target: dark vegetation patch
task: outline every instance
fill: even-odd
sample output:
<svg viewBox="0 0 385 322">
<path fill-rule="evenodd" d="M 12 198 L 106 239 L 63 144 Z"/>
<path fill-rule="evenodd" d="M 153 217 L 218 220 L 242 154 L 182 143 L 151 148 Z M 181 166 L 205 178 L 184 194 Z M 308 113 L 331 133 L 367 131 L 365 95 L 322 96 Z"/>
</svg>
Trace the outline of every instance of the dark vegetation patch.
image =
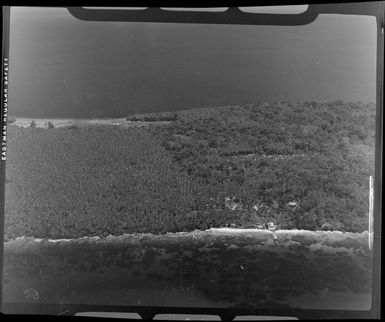
<svg viewBox="0 0 385 322">
<path fill-rule="evenodd" d="M 126 118 L 127 121 L 139 121 L 149 122 L 170 121 L 176 121 L 177 117 L 177 114 L 172 112 L 164 112 L 162 113 L 151 113 L 137 114 L 131 115 Z"/>
<path fill-rule="evenodd" d="M 367 229 L 368 190 L 368 176 L 374 174 L 375 105 L 362 103 L 345 103 L 340 101 L 321 103 L 311 102 L 305 103 L 291 103 L 285 102 L 199 109 L 178 112 L 176 121 L 164 127 L 150 129 L 166 149 L 172 153 L 173 157 L 201 188 L 201 195 L 197 197 L 199 212 L 206 212 L 205 217 L 210 218 L 209 225 L 217 226 L 232 223 L 236 226 L 266 222 L 272 220 L 278 223 L 281 228 L 319 229 L 324 228 L 351 231 L 362 231 Z M 233 197 L 243 206 L 233 211 L 226 208 L 223 201 L 227 197 Z M 290 208 L 288 202 L 297 200 L 297 207 Z M 258 205 L 258 211 L 251 211 L 253 205 Z"/>
<path fill-rule="evenodd" d="M 7 122 L 7 124 L 12 124 L 16 122 L 16 119 L 12 117 L 8 117 Z"/>
</svg>

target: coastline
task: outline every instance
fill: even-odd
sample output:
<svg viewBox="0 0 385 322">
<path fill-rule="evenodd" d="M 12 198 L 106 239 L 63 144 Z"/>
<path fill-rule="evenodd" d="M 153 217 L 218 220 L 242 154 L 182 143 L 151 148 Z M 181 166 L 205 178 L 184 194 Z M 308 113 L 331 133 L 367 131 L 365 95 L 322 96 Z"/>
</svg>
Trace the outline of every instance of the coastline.
<svg viewBox="0 0 385 322">
<path fill-rule="evenodd" d="M 120 118 L 98 119 L 36 119 L 30 118 L 14 118 L 13 122 L 8 124 L 8 126 L 16 126 L 26 128 L 31 128 L 31 123 L 34 122 L 36 128 L 49 129 L 49 123 L 55 128 L 63 128 L 75 126 L 76 127 L 80 127 L 102 125 L 120 126 L 127 127 L 145 127 L 151 125 L 165 125 L 170 123 L 172 121 L 127 121 L 126 118 Z"/>
<path fill-rule="evenodd" d="M 80 125 L 121 125 L 127 123 L 126 118 L 120 118 L 98 119 L 69 119 L 51 118 L 53 119 L 47 118 L 39 118 L 41 119 L 33 118 L 12 118 L 16 121 L 8 125 L 13 125 L 21 127 L 27 128 L 31 126 L 31 122 L 34 121 L 37 128 L 48 128 L 48 122 L 51 122 L 55 128 L 75 125 L 79 126 Z"/>
<path fill-rule="evenodd" d="M 94 236 L 85 236 L 78 238 L 59 239 L 41 238 L 22 236 L 4 242 L 4 247 L 9 250 L 14 249 L 20 251 L 20 247 L 25 248 L 56 244 L 58 245 L 89 244 L 135 244 L 147 241 L 152 241 L 177 243 L 190 242 L 197 240 L 213 241 L 220 240 L 224 241 L 229 238 L 241 238 L 252 239 L 254 242 L 261 243 L 261 246 L 275 246 L 271 232 L 263 229 L 218 228 L 211 228 L 206 230 L 196 230 L 189 232 L 181 232 L 161 234 L 143 233 L 127 233 L 119 235 L 110 235 L 106 237 Z M 277 230 L 276 233 L 281 246 L 293 248 L 300 247 L 307 247 L 317 249 L 328 248 L 332 247 L 349 251 L 350 248 L 361 249 L 368 249 L 368 231 L 357 233 L 352 232 L 330 231 L 321 231 L 299 230 L 294 229 L 292 230 Z"/>
</svg>

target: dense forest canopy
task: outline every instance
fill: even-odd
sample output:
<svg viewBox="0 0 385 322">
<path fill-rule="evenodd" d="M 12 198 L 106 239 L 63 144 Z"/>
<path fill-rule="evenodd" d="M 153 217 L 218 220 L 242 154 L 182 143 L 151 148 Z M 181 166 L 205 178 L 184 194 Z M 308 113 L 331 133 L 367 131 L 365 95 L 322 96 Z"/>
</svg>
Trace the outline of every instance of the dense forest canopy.
<svg viewBox="0 0 385 322">
<path fill-rule="evenodd" d="M 129 115 L 127 121 L 147 121 L 147 126 L 138 128 L 105 125 L 61 128 L 21 128 L 9 125 L 8 146 L 5 230 L 9 238 L 23 235 L 54 238 L 141 232 L 159 233 L 228 226 L 241 227 L 255 227 L 273 220 L 281 229 L 335 229 L 349 231 L 367 231 L 368 216 L 368 177 L 374 173 L 375 104 L 334 102 L 291 102 L 261 103 L 252 105 L 203 108 L 175 112 Z"/>
</svg>

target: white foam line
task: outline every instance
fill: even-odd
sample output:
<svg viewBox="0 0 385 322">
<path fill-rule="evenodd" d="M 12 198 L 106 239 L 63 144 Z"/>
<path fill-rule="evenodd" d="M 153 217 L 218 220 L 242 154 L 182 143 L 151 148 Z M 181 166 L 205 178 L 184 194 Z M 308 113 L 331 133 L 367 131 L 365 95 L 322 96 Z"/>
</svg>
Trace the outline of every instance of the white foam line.
<svg viewBox="0 0 385 322">
<path fill-rule="evenodd" d="M 48 239 L 48 242 L 68 242 L 74 239 Z M 78 238 L 80 239 L 84 238 L 83 236 L 82 238 Z M 34 239 L 35 241 L 37 240 L 35 239 Z M 41 238 L 40 241 L 42 240 Z"/>
<path fill-rule="evenodd" d="M 117 240 L 132 237 L 136 238 L 147 237 L 173 237 L 190 236 L 194 237 L 198 234 L 212 233 L 239 234 L 249 233 L 258 234 L 269 234 L 272 232 L 264 229 L 230 228 L 212 228 L 205 230 L 196 230 L 188 232 L 178 232 L 172 233 L 168 232 L 165 234 L 139 233 L 127 233 L 119 235 L 110 235 L 106 237 L 94 236 L 84 236 L 76 238 L 68 238 L 52 239 L 23 236 L 17 237 L 13 239 L 9 239 L 6 243 L 15 240 L 31 240 L 35 242 L 39 242 L 46 241 L 51 243 L 68 242 L 86 240 L 92 241 L 103 240 Z M 345 235 L 358 235 L 367 233 L 367 231 L 361 232 L 360 233 L 336 231 L 320 231 L 300 230 L 294 229 L 292 230 L 277 230 L 276 232 L 279 236 L 280 234 L 299 235 L 340 235 L 341 237 Z"/>
<path fill-rule="evenodd" d="M 253 233 L 270 232 L 270 231 L 266 229 L 250 228 L 252 229 L 244 228 L 230 228 L 227 227 L 223 228 L 211 228 L 206 231 L 210 231 L 215 232 L 232 233 L 236 234 L 241 233 Z M 290 229 L 292 230 L 276 230 L 277 233 L 296 234 L 331 234 L 329 233 L 336 234 L 361 234 L 359 233 L 349 232 L 345 232 L 336 230 L 332 231 L 326 231 L 318 230 L 314 231 L 306 230 Z"/>
</svg>

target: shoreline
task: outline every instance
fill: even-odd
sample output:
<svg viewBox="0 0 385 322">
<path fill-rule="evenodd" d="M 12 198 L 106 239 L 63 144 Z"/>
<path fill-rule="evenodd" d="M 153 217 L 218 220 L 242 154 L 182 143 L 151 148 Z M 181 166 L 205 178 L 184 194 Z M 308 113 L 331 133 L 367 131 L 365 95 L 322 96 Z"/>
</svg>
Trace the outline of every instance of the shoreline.
<svg viewBox="0 0 385 322">
<path fill-rule="evenodd" d="M 23 236 L 17 237 L 4 242 L 4 247 L 9 248 L 24 246 L 33 246 L 58 244 L 62 245 L 81 244 L 116 244 L 137 243 L 145 240 L 177 243 L 185 241 L 192 242 L 195 240 L 218 240 L 230 238 L 240 238 L 251 239 L 264 245 L 269 246 L 275 246 L 271 231 L 262 229 L 213 228 L 206 230 L 196 230 L 189 232 L 181 232 L 161 234 L 143 233 L 129 233 L 118 235 L 110 235 L 105 237 L 95 236 L 85 236 L 77 238 L 61 238 L 57 239 L 45 238 L 39 238 Z M 303 246 L 320 248 L 325 247 L 348 248 L 368 248 L 368 231 L 357 233 L 352 232 L 330 231 L 289 230 L 288 230 L 277 230 L 276 233 L 280 245 L 287 247 L 299 247 Z"/>
<path fill-rule="evenodd" d="M 36 128 L 42 128 L 46 129 L 49 128 L 48 123 L 51 122 L 54 128 L 68 127 L 73 126 L 102 125 L 108 125 L 123 126 L 134 127 L 147 126 L 151 124 L 155 124 L 159 125 L 171 123 L 168 121 L 127 121 L 126 118 L 115 118 L 93 119 L 77 119 L 43 118 L 13 118 L 14 121 L 12 123 L 8 123 L 8 126 L 16 126 L 26 128 L 30 128 L 33 120 Z"/>
</svg>

